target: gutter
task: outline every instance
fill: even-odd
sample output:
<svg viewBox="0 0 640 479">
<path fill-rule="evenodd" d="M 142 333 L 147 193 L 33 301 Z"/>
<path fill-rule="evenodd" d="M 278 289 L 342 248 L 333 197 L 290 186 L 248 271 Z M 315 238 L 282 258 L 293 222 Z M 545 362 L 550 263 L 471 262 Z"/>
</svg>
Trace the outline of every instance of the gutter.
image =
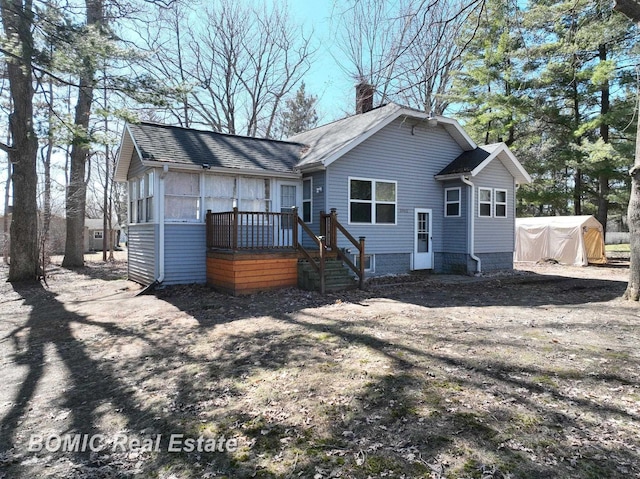
<svg viewBox="0 0 640 479">
<path fill-rule="evenodd" d="M 471 187 L 471 192 L 469 198 L 469 207 L 468 205 L 469 213 L 468 229 L 469 239 L 469 255 L 476 263 L 476 274 L 482 273 L 481 260 L 475 253 L 475 242 L 474 238 L 475 228 L 474 200 L 475 196 L 475 184 L 462 174 L 459 178 L 463 183 Z"/>
</svg>

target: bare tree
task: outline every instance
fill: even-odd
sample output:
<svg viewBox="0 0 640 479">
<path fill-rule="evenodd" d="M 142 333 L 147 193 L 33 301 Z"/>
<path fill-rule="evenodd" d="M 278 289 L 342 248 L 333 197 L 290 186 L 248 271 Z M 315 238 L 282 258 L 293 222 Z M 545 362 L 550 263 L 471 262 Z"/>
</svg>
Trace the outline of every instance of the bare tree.
<svg viewBox="0 0 640 479">
<path fill-rule="evenodd" d="M 145 66 L 158 80 L 173 81 L 173 103 L 167 110 L 167 120 L 185 126 L 206 125 L 216 131 L 238 134 L 272 136 L 276 118 L 282 107 L 284 97 L 292 91 L 308 70 L 313 51 L 309 40 L 288 15 L 286 5 L 276 4 L 269 7 L 255 2 L 223 0 L 207 8 L 204 14 L 190 10 L 183 4 L 173 4 L 170 10 L 159 9 L 157 23 L 138 27 L 139 44 L 148 51 L 150 62 Z"/>
<path fill-rule="evenodd" d="M 484 0 L 465 2 L 458 0 L 408 0 L 395 4 L 381 0 L 351 0 L 344 6 L 334 8 L 334 16 L 338 17 L 338 41 L 347 61 L 341 66 L 358 82 L 364 81 L 374 86 L 382 102 L 391 99 L 428 112 L 441 113 L 449 106 L 445 94 L 450 84 L 451 74 L 458 66 L 461 55 L 469 41 L 461 33 L 470 31 L 463 29 L 473 14 L 484 8 Z"/>
</svg>

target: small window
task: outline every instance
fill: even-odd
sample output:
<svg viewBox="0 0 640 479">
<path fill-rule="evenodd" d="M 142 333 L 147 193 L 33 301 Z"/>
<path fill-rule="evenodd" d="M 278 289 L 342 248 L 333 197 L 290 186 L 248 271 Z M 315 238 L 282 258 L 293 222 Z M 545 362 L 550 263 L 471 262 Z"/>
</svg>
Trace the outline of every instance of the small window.
<svg viewBox="0 0 640 479">
<path fill-rule="evenodd" d="M 153 221 L 153 206 L 154 184 L 154 171 L 149 171 L 146 176 L 145 204 L 145 217 L 147 222 Z"/>
<path fill-rule="evenodd" d="M 485 188 L 479 188 L 478 192 L 479 204 L 479 217 L 492 217 L 492 190 Z"/>
<path fill-rule="evenodd" d="M 502 189 L 494 189 L 494 216 L 503 218 L 507 217 L 507 191 Z"/>
<path fill-rule="evenodd" d="M 445 217 L 460 217 L 461 213 L 461 190 L 460 186 L 455 188 L 451 188 L 445 189 Z"/>
<path fill-rule="evenodd" d="M 349 178 L 349 223 L 356 223 L 381 224 L 396 224 L 396 219 L 397 183 L 393 181 L 373 180 L 365 179 L 353 179 Z"/>
<path fill-rule="evenodd" d="M 101 230 L 98 230 L 94 231 L 94 239 L 103 239 L 103 231 Z"/>
<path fill-rule="evenodd" d="M 365 268 L 365 272 L 373 272 L 374 270 L 375 261 L 374 260 L 375 256 L 371 254 L 365 254 L 364 257 Z M 359 254 L 355 254 L 353 262 L 356 267 L 359 268 L 360 261 L 359 260 Z"/>
<path fill-rule="evenodd" d="M 196 173 L 174 172 L 169 172 L 165 181 L 165 219 L 171 221 L 195 222 L 200 221 L 200 175 Z"/>
<path fill-rule="evenodd" d="M 307 178 L 303 180 L 303 189 L 302 212 L 302 218 L 305 223 L 312 223 L 312 178 Z"/>
<path fill-rule="evenodd" d="M 139 178 L 137 184 L 137 210 L 136 214 L 137 220 L 140 224 L 145 221 L 144 209 L 145 193 L 145 180 L 144 176 Z"/>
<path fill-rule="evenodd" d="M 137 202 L 137 180 L 130 180 L 129 183 L 129 223 L 133 224 L 137 222 L 136 214 L 137 206 L 136 208 Z"/>
</svg>

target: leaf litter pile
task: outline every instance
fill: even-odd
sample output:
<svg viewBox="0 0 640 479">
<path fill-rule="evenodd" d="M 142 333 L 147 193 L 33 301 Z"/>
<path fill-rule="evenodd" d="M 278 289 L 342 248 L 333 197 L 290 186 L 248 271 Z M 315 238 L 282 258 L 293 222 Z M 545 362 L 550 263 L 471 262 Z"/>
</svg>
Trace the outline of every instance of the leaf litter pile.
<svg viewBox="0 0 640 479">
<path fill-rule="evenodd" d="M 140 287 L 125 280 L 126 263 L 109 266 L 94 264 L 74 273 L 54 266 L 46 286 L 0 285 L 0 353 L 3 383 L 0 394 L 0 479 L 42 477 L 97 478 L 381 478 L 624 478 L 640 476 L 640 307 L 619 299 L 626 285 L 626 269 L 535 266 L 507 274 L 476 278 L 421 275 L 371 280 L 367 290 L 325 295 L 292 289 L 241 297 L 223 295 L 203 286 L 168 287 L 151 295 L 135 296 Z M 34 437 L 71 437 L 76 434 L 99 437 L 104 447 L 81 451 L 29 447 Z M 219 450 L 168 450 L 171 436 L 205 440 L 233 439 L 237 447 Z M 145 441 L 158 441 L 158 447 L 135 447 Z M 127 447 L 112 447 L 125 436 Z"/>
</svg>

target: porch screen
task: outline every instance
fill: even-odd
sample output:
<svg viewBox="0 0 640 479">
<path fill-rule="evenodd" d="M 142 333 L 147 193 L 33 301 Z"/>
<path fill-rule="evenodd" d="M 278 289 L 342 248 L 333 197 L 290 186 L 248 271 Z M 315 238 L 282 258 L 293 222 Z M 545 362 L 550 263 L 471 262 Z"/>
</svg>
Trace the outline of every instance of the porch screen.
<svg viewBox="0 0 640 479">
<path fill-rule="evenodd" d="M 266 212 L 270 211 L 270 183 L 268 179 L 260 178 L 246 178 L 240 178 L 239 209 L 243 211 Z"/>
<path fill-rule="evenodd" d="M 236 196 L 236 177 L 207 175 L 205 177 L 205 211 L 210 210 L 213 212 L 227 212 L 233 210 L 233 201 Z"/>
<path fill-rule="evenodd" d="M 200 221 L 200 175 L 193 173 L 171 172 L 167 176 L 165 182 L 165 217 L 168 220 L 181 221 Z"/>
</svg>

